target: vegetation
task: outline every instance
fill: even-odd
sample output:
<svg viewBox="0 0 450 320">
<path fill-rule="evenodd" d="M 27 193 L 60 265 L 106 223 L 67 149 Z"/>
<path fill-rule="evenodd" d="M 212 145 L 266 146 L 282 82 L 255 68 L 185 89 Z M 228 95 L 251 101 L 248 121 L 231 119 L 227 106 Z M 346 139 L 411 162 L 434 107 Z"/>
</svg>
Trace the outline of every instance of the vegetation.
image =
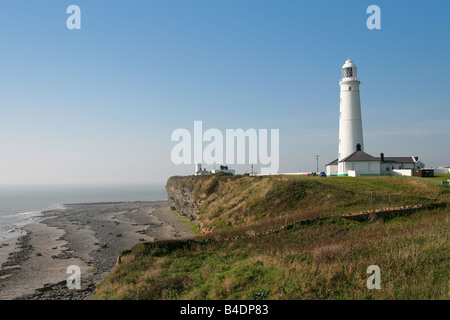
<svg viewBox="0 0 450 320">
<path fill-rule="evenodd" d="M 241 225 L 246 225 L 269 218 L 302 214 L 308 218 L 320 216 L 340 215 L 359 211 L 397 206 L 432 203 L 450 197 L 450 189 L 428 184 L 418 178 L 394 176 L 376 177 L 342 177 L 328 178 L 300 176 L 236 176 L 214 175 L 205 176 L 176 177 L 169 179 L 168 186 L 186 190 L 192 192 L 198 215 L 198 222 L 210 230 L 217 231 L 229 229 Z"/>
<path fill-rule="evenodd" d="M 449 299 L 449 263 L 450 259 L 448 223 L 450 216 L 449 208 L 421 211 L 415 214 L 370 222 L 356 222 L 340 217 L 344 213 L 409 204 L 424 204 L 450 201 L 450 188 L 415 178 L 395 177 L 328 178 L 293 176 L 276 176 L 258 177 L 221 175 L 217 176 L 173 178 L 167 182 L 173 186 L 191 188 L 202 225 L 212 232 L 190 239 L 138 244 L 122 256 L 122 262 L 99 286 L 95 299 Z M 381 290 L 369 290 L 365 284 L 369 276 L 366 268 L 371 265 L 378 265 L 381 270 Z M 305 223 L 292 224 L 299 220 Z"/>
<path fill-rule="evenodd" d="M 442 181 L 446 181 L 450 180 L 450 174 L 435 174 L 434 177 L 420 178 L 413 178 L 416 179 L 421 179 L 424 181 L 431 182 L 429 183 L 440 185 Z"/>
<path fill-rule="evenodd" d="M 195 223 L 191 221 L 184 216 L 180 215 L 175 211 L 173 210 L 168 210 L 173 213 L 175 217 L 177 217 L 181 222 L 189 225 L 192 232 L 192 233 L 197 234 L 198 234 L 198 225 Z"/>
</svg>

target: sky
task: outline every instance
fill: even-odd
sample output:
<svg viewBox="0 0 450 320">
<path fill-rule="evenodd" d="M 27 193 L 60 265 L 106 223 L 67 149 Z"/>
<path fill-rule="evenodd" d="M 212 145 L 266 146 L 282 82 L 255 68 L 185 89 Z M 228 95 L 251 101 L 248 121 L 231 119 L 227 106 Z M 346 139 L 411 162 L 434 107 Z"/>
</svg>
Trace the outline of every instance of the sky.
<svg viewBox="0 0 450 320">
<path fill-rule="evenodd" d="M 174 165 L 170 154 L 177 142 L 171 141 L 171 133 L 182 127 L 193 133 L 194 121 L 202 121 L 203 129 L 279 129 L 279 172 L 313 171 L 317 168 L 315 155 L 319 155 L 319 169 L 324 170 L 325 164 L 337 158 L 338 148 L 339 84 L 342 66 L 349 56 L 358 67 L 363 123 L 365 151 L 375 156 L 416 156 L 429 167 L 450 164 L 450 18 L 450 1 L 381 1 L 345 0 L 341 1 L 257 0 L 145 0 L 124 1 L 44 0 L 40 1 L 2 0 L 0 14 L 0 184 L 164 184 L 169 176 L 194 173 L 194 164 Z M 375 4 L 381 9 L 381 29 L 369 30 L 366 25 L 368 6 Z M 69 29 L 66 23 L 71 14 L 65 11 L 71 5 L 78 5 L 81 11 L 81 29 Z M 235 167 L 240 172 L 251 171 L 248 164 Z"/>
</svg>

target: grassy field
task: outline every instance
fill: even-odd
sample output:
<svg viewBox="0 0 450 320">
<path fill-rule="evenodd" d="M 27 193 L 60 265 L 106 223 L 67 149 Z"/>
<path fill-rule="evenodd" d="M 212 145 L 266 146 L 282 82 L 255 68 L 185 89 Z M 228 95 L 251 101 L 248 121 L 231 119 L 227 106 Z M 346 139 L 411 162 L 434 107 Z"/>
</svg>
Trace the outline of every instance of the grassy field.
<svg viewBox="0 0 450 320">
<path fill-rule="evenodd" d="M 408 204 L 446 202 L 450 201 L 450 188 L 414 178 L 396 177 L 327 178 L 294 176 L 250 177 L 218 177 L 179 181 L 173 183 L 193 183 L 191 187 L 199 204 L 199 218 L 212 232 L 192 239 L 139 244 L 123 255 L 121 263 L 99 286 L 95 299 L 356 299 L 449 299 L 449 224 L 450 212 L 448 208 L 421 211 L 415 214 L 371 222 L 357 222 L 344 219 L 339 215 L 351 211 Z M 367 269 L 370 265 L 378 265 L 381 271 L 381 290 L 368 290 L 366 283 L 368 278 Z M 259 234 L 302 219 L 310 219 L 310 223 L 299 224 L 274 232 Z M 328 219 L 311 219 L 332 216 Z"/>
<path fill-rule="evenodd" d="M 425 178 L 414 178 L 419 180 L 421 179 L 424 181 L 425 181 L 429 182 L 433 184 L 440 185 L 442 181 L 446 181 L 450 180 L 450 174 L 435 174 L 435 176 L 433 177 Z"/>
</svg>

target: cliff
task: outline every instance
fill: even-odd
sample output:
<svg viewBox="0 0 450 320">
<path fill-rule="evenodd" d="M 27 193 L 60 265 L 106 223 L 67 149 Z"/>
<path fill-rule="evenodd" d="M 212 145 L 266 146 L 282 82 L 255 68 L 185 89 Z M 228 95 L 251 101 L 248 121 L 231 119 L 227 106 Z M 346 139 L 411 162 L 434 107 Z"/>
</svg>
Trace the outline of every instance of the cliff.
<svg viewBox="0 0 450 320">
<path fill-rule="evenodd" d="M 175 176 L 168 179 L 166 186 L 166 192 L 167 192 L 170 209 L 177 211 L 177 213 L 186 217 L 192 221 L 197 219 L 196 209 L 194 201 L 193 188 L 194 190 L 194 181 L 188 178 L 190 177 L 181 177 Z"/>
<path fill-rule="evenodd" d="M 166 187 L 170 206 L 181 215 L 185 216 L 198 224 L 200 234 L 229 229 L 235 227 L 253 224 L 266 219 L 273 219 L 282 217 L 286 220 L 305 219 L 350 214 L 362 211 L 376 210 L 407 205 L 425 205 L 436 201 L 424 193 L 430 193 L 430 187 L 413 179 L 407 179 L 384 177 L 369 179 L 364 178 L 336 179 L 313 177 L 291 176 L 237 176 L 218 174 L 219 175 L 174 177 L 169 178 Z"/>
<path fill-rule="evenodd" d="M 205 205 L 202 205 L 209 196 L 213 195 L 221 181 L 223 183 L 229 180 L 234 180 L 236 176 L 232 176 L 227 174 L 219 173 L 219 174 L 207 176 L 174 176 L 169 178 L 166 184 L 166 188 L 170 209 L 175 211 L 179 214 L 186 217 L 191 221 L 195 221 L 198 226 L 198 230 L 199 234 L 207 233 L 210 231 L 208 227 L 204 225 L 205 215 L 199 214 L 205 211 Z"/>
<path fill-rule="evenodd" d="M 450 212 L 447 207 L 435 203 L 450 203 L 450 190 L 447 186 L 433 185 L 415 177 L 383 177 L 331 178 L 288 176 L 268 176 L 260 177 L 212 175 L 205 176 L 171 177 L 166 186 L 171 203 L 179 213 L 192 218 L 201 226 L 201 235 L 193 238 L 140 243 L 122 254 L 121 261 L 99 287 L 95 299 L 180 299 L 184 300 L 223 299 L 314 299 L 448 299 L 448 250 L 443 250 L 448 242 L 448 223 Z M 367 290 L 367 268 L 374 263 L 382 267 L 382 290 Z"/>
</svg>

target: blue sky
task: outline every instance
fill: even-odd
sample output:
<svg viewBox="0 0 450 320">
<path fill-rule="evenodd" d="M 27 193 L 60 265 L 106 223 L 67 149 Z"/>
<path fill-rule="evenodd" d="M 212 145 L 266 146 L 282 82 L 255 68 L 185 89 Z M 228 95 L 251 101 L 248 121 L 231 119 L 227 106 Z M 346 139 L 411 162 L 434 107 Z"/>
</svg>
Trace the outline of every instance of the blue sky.
<svg viewBox="0 0 450 320">
<path fill-rule="evenodd" d="M 446 1 L 350 1 L 239 0 L 223 1 L 207 0 L 113 1 L 2 1 L 0 16 L 0 184 L 163 183 L 171 175 L 192 173 L 193 165 L 173 165 L 170 155 L 175 143 L 170 140 L 171 133 L 178 128 L 193 130 L 193 120 L 202 120 L 204 128 L 280 129 L 280 172 L 313 171 L 316 165 L 315 155 L 319 154 L 320 168 L 337 157 L 340 69 L 348 56 L 357 64 L 360 81 L 365 151 L 375 156 L 382 152 L 387 156 L 418 156 L 427 166 L 450 165 L 450 40 L 450 3 Z M 368 30 L 366 7 L 376 3 L 381 9 L 381 30 Z M 81 8 L 81 30 L 68 30 L 66 8 L 73 3 Z"/>
</svg>

